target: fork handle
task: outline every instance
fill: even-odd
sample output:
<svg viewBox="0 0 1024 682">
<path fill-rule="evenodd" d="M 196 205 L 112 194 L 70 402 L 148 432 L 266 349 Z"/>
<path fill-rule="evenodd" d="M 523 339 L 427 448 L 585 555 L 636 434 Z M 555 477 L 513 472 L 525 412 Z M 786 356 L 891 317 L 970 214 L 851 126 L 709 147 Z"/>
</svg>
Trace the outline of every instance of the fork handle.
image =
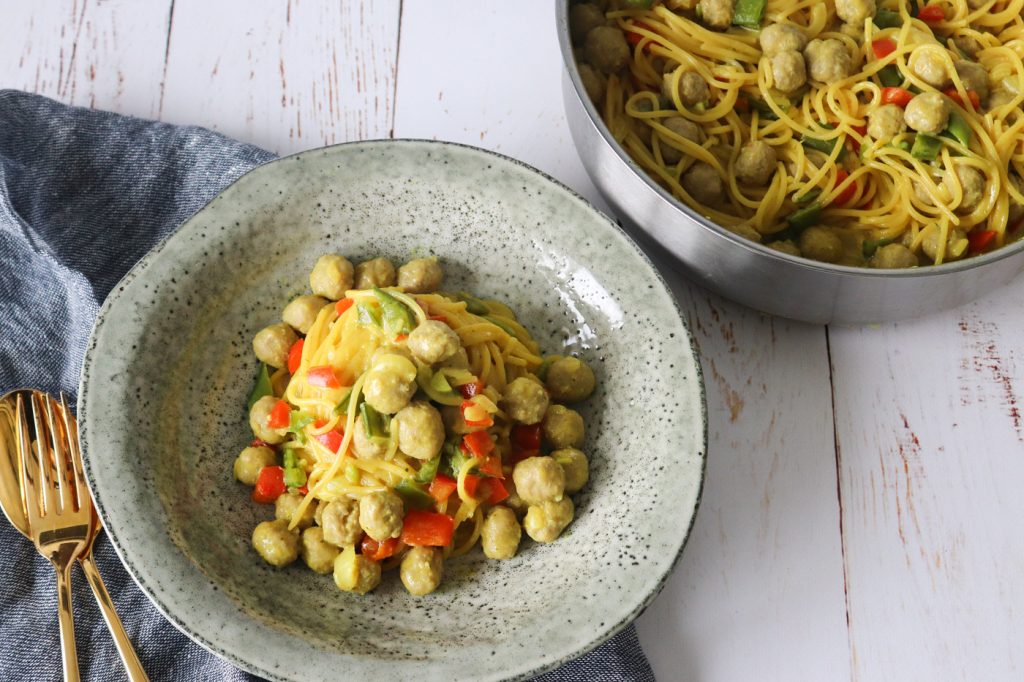
<svg viewBox="0 0 1024 682">
<path fill-rule="evenodd" d="M 126 670 L 130 682 L 148 682 L 149 678 L 145 672 L 112 602 L 111 598 L 96 567 L 92 552 L 90 551 L 79 559 L 84 573 L 90 585 Z"/>
<path fill-rule="evenodd" d="M 80 676 L 76 648 L 72 607 L 71 580 L 71 561 L 64 566 L 55 566 L 58 597 L 58 617 L 62 650 L 62 658 L 65 682 L 79 682 Z"/>
</svg>

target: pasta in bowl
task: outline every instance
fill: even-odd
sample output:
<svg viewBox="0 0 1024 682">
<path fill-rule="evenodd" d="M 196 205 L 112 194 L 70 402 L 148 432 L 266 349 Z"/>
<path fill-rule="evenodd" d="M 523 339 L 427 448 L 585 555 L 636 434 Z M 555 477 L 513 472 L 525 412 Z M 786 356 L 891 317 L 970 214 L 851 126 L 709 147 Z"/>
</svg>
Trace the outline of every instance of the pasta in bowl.
<svg viewBox="0 0 1024 682">
<path fill-rule="evenodd" d="M 235 479 L 253 486 L 254 502 L 274 505 L 275 519 L 259 523 L 251 535 L 254 549 L 268 563 L 279 568 L 300 559 L 314 572 L 332 575 L 339 590 L 365 594 L 377 587 L 384 572 L 399 568 L 401 582 L 413 596 L 434 592 L 442 580 L 444 562 L 480 545 L 488 559 L 511 559 L 517 552 L 523 531 L 536 542 L 552 543 L 572 520 L 575 508 L 569 494 L 579 492 L 589 479 L 582 415 L 563 404 L 585 400 L 595 389 L 594 372 L 577 357 L 539 356 L 540 348 L 509 307 L 496 300 L 482 300 L 471 295 L 436 293 L 444 277 L 437 258 L 417 258 L 397 269 L 384 257 L 354 265 L 341 255 L 327 254 L 318 259 L 309 277 L 312 294 L 299 295 L 284 307 L 281 323 L 264 328 L 253 339 L 253 351 L 263 364 L 249 401 L 249 424 L 256 439 L 234 459 Z"/>
<path fill-rule="evenodd" d="M 890 269 L 942 264 L 989 252 L 1020 238 L 1024 211 L 1024 62 L 1024 29 L 1021 0 L 975 0 L 922 6 L 903 0 L 844 0 L 834 3 L 788 3 L 762 0 L 628 1 L 571 5 L 568 25 L 577 51 L 579 78 L 615 139 L 646 172 L 687 206 L 734 233 L 787 254 L 847 266 Z"/>
</svg>

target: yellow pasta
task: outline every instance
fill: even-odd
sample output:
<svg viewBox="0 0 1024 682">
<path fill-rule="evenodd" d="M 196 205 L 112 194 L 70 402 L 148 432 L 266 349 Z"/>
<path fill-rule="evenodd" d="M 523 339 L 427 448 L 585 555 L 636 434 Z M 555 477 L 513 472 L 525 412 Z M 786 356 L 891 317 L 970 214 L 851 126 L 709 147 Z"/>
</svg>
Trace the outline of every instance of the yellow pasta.
<svg viewBox="0 0 1024 682">
<path fill-rule="evenodd" d="M 759 30 L 715 24 L 715 12 L 734 9 L 728 0 L 655 2 L 646 10 L 641 3 L 613 0 L 602 4 L 609 24 L 622 29 L 631 50 L 624 68 L 606 62 L 599 42 L 576 35 L 588 86 L 610 131 L 637 163 L 682 202 L 726 229 L 786 253 L 853 266 L 902 267 L 937 264 L 992 250 L 1020 237 L 1024 197 L 1024 0 L 948 0 L 920 11 L 907 0 L 847 0 L 831 3 L 767 0 Z M 798 31 L 802 43 L 761 43 L 766 28 Z M 950 115 L 933 131 L 933 116 L 914 116 L 935 96 Z M 888 104 L 907 108 L 889 127 L 871 122 L 893 112 L 876 113 Z M 768 174 L 745 171 L 753 162 L 768 164 Z M 814 79 L 822 72 L 831 74 L 827 82 Z"/>
</svg>

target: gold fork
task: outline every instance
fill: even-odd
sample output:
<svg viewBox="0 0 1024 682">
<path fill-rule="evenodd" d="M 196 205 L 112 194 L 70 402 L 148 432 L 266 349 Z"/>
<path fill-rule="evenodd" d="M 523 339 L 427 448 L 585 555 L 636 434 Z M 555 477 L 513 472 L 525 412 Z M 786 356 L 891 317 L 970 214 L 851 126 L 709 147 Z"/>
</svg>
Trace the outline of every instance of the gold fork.
<svg viewBox="0 0 1024 682">
<path fill-rule="evenodd" d="M 55 569 L 58 589 L 58 614 L 65 681 L 73 682 L 80 679 L 75 643 L 72 607 L 70 570 L 73 563 L 85 550 L 91 533 L 92 515 L 82 469 L 70 466 L 70 430 L 65 411 L 61 420 L 56 419 L 53 401 L 41 393 L 31 392 L 28 407 L 21 393 L 16 396 L 16 408 L 23 500 L 31 536 L 39 553 L 51 562 Z"/>
<path fill-rule="evenodd" d="M 23 395 L 31 399 L 29 391 L 16 391 L 0 398 L 0 507 L 16 529 L 28 538 L 32 537 L 25 508 L 24 487 L 20 479 L 20 441 L 17 432 L 20 421 L 16 406 L 19 397 Z M 131 682 L 148 682 L 148 678 L 114 607 L 113 603 L 98 571 L 93 556 L 94 541 L 101 528 L 99 519 L 86 488 L 80 487 L 80 500 L 88 500 L 88 509 L 91 515 L 90 533 L 85 549 L 78 559 L 94 594 Z M 67 452 L 77 481 L 81 481 L 83 476 L 78 440 L 77 424 L 62 395 L 60 406 L 51 408 L 59 411 L 70 447 Z M 54 403 L 53 399 L 40 392 L 45 402 Z"/>
</svg>

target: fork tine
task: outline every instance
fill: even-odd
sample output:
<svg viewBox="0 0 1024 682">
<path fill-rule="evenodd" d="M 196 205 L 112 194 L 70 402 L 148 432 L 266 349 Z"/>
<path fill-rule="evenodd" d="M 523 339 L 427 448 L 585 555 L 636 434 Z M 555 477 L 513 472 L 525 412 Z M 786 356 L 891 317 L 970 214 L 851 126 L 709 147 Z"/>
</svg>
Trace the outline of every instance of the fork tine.
<svg viewBox="0 0 1024 682">
<path fill-rule="evenodd" d="M 41 392 L 37 392 L 45 406 L 47 423 L 50 433 L 53 458 L 53 465 L 56 471 L 61 507 L 61 512 L 77 511 L 78 503 L 73 482 L 68 475 L 70 467 L 70 452 L 68 444 L 68 435 L 63 426 L 63 420 L 58 421 L 56 417 L 54 407 L 56 403 L 50 396 Z"/>
<path fill-rule="evenodd" d="M 20 470 L 22 485 L 22 497 L 29 523 L 30 528 L 39 523 L 41 515 L 40 509 L 41 501 L 40 493 L 38 489 L 38 461 L 33 451 L 28 419 L 23 393 L 18 393 L 16 400 L 16 417 L 18 433 L 18 443 Z"/>
<path fill-rule="evenodd" d="M 66 401 L 65 396 L 62 391 L 60 395 L 61 405 L 61 411 L 65 433 L 67 434 L 71 463 L 74 474 L 79 508 L 88 504 L 90 500 L 82 463 L 77 432 L 77 425 Z"/>
<path fill-rule="evenodd" d="M 37 393 L 32 393 L 31 398 L 39 465 L 39 476 L 38 485 L 43 502 L 45 514 L 49 515 L 58 513 L 54 473 L 52 469 L 55 455 L 52 451 L 48 426 L 44 420 L 46 410 L 41 398 Z"/>
</svg>

